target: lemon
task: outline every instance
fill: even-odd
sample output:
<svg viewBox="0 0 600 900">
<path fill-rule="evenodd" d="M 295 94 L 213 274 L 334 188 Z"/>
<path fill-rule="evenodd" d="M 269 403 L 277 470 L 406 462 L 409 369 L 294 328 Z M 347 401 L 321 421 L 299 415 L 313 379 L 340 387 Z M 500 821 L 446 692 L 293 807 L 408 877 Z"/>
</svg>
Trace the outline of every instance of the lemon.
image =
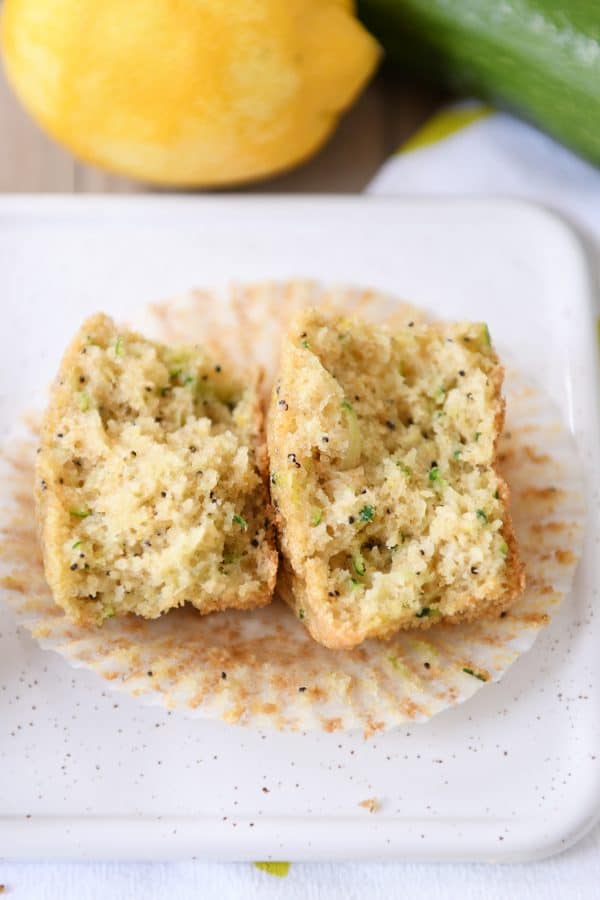
<svg viewBox="0 0 600 900">
<path fill-rule="evenodd" d="M 332 132 L 342 111 L 351 103 L 376 66 L 380 47 L 355 18 L 352 0 L 67 0 L 5 0 L 0 28 L 6 73 L 21 101 L 43 128 L 80 158 L 119 173 L 165 185 L 211 186 L 250 181 L 290 167 L 312 154 Z"/>
</svg>

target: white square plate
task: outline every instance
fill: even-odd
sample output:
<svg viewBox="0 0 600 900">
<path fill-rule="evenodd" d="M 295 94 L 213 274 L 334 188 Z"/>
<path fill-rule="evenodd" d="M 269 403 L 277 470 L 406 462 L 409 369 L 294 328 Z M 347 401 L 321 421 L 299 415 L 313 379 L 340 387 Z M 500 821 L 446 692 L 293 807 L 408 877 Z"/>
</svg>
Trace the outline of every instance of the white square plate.
<svg viewBox="0 0 600 900">
<path fill-rule="evenodd" d="M 577 442 L 585 470 L 590 509 L 584 557 L 574 591 L 531 652 L 517 662 L 500 683 L 486 686 L 473 700 L 428 722 L 366 740 L 360 735 L 286 735 L 245 730 L 144 707 L 130 697 L 112 694 L 99 678 L 39 649 L 6 609 L 0 610 L 0 848 L 4 856 L 95 858 L 347 859 L 378 858 L 518 860 L 542 856 L 564 849 L 587 830 L 600 807 L 600 735 L 598 582 L 599 498 L 597 365 L 594 310 L 585 261 L 577 240 L 565 225 L 540 209 L 515 203 L 310 197 L 298 198 L 214 197 L 0 198 L 0 296 L 3 338 L 0 368 L 0 435 L 20 412 L 34 404 L 55 370 L 63 347 L 84 317 L 99 308 L 120 317 L 147 302 L 172 296 L 195 286 L 217 286 L 229 282 L 307 276 L 330 282 L 360 283 L 392 292 L 447 317 L 486 319 L 499 346 L 550 392 Z M 381 809 L 370 815 L 358 802 L 377 796 Z"/>
</svg>

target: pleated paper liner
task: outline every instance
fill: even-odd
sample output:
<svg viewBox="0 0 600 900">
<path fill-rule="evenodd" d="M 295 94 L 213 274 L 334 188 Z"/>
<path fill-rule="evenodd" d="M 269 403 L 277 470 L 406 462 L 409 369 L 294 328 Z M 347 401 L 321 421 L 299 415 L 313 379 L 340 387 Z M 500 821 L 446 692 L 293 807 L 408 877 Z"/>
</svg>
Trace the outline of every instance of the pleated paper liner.
<svg viewBox="0 0 600 900">
<path fill-rule="evenodd" d="M 72 665 L 94 670 L 116 689 L 138 696 L 143 703 L 160 703 L 188 715 L 285 730 L 323 729 L 328 732 L 358 728 L 368 734 L 410 721 L 425 721 L 438 712 L 465 701 L 489 682 L 499 680 L 513 662 L 528 649 L 570 589 L 581 548 L 584 514 L 581 472 L 575 446 L 548 396 L 513 370 L 506 379 L 507 423 L 501 442 L 502 470 L 511 488 L 513 521 L 528 574 L 527 590 L 508 614 L 457 626 L 437 625 L 426 631 L 402 632 L 388 642 L 369 641 L 352 651 L 330 651 L 315 643 L 292 613 L 278 598 L 270 607 L 250 612 L 230 611 L 203 617 L 190 608 L 178 609 L 150 622 L 133 616 L 108 620 L 101 628 L 72 625 L 54 604 L 45 582 L 36 532 L 32 492 L 34 458 L 37 441 L 33 420 L 14 431 L 0 462 L 2 596 L 12 607 L 18 620 L 45 649 L 56 651 Z M 316 285 L 296 284 L 236 288 L 231 296 L 196 293 L 175 304 L 147 311 L 145 332 L 170 341 L 209 341 L 223 356 L 263 362 L 272 374 L 279 333 L 294 306 L 325 301 L 375 317 L 416 317 L 416 311 L 369 291 L 321 291 Z"/>
</svg>

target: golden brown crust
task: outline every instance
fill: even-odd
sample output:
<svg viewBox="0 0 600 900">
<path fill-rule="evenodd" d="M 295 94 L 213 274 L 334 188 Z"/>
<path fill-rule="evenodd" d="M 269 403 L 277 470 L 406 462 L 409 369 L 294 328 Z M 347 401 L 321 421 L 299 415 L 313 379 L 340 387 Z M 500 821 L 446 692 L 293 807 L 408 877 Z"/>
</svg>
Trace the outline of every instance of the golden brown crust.
<svg viewBox="0 0 600 900">
<path fill-rule="evenodd" d="M 271 501 L 269 486 L 269 463 L 266 440 L 266 418 L 263 404 L 261 400 L 264 377 L 264 370 L 260 367 L 257 373 L 255 389 L 254 419 L 257 434 L 256 457 L 263 487 L 264 501 L 264 515 L 266 524 L 267 542 L 267 552 L 272 564 L 272 571 L 268 579 L 264 596 L 258 595 L 252 605 L 254 607 L 266 606 L 272 601 L 277 579 L 280 558 L 277 543 L 276 511 Z"/>
</svg>

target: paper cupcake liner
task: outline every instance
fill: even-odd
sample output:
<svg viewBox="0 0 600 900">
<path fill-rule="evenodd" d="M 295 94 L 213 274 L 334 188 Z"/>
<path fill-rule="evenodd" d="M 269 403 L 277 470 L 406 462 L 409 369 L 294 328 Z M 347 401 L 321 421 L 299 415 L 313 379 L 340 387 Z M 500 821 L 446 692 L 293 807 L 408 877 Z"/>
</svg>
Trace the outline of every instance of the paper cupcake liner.
<svg viewBox="0 0 600 900">
<path fill-rule="evenodd" d="M 278 598 L 268 607 L 250 612 L 230 611 L 203 617 L 190 608 L 177 609 L 157 620 L 147 621 L 134 616 L 108 620 L 101 628 L 73 625 L 55 605 L 45 581 L 37 538 L 32 490 L 36 440 L 36 425 L 31 419 L 13 431 L 0 460 L 1 595 L 12 607 L 18 620 L 45 649 L 56 651 L 73 666 L 93 669 L 115 688 L 136 696 L 146 703 L 161 703 L 188 715 L 281 730 L 322 729 L 329 732 L 359 728 L 368 734 L 410 721 L 424 721 L 441 711 L 464 701 L 491 682 L 499 680 L 513 662 L 528 649 L 570 589 L 581 548 L 585 510 L 576 447 L 548 397 L 517 371 L 510 371 L 506 378 L 507 420 L 500 447 L 502 471 L 511 489 L 513 520 L 528 578 L 527 589 L 508 614 L 467 624 L 434 626 L 426 631 L 401 632 L 388 642 L 371 640 L 350 651 L 331 651 L 315 643 L 291 611 Z M 279 335 L 294 308 L 304 304 L 326 302 L 379 319 L 423 315 L 371 291 L 325 290 L 307 283 L 237 287 L 228 296 L 197 292 L 178 302 L 148 309 L 136 322 L 146 333 L 162 340 L 211 343 L 216 351 L 251 364 L 260 361 L 267 371 L 266 384 L 274 371 Z"/>
</svg>

